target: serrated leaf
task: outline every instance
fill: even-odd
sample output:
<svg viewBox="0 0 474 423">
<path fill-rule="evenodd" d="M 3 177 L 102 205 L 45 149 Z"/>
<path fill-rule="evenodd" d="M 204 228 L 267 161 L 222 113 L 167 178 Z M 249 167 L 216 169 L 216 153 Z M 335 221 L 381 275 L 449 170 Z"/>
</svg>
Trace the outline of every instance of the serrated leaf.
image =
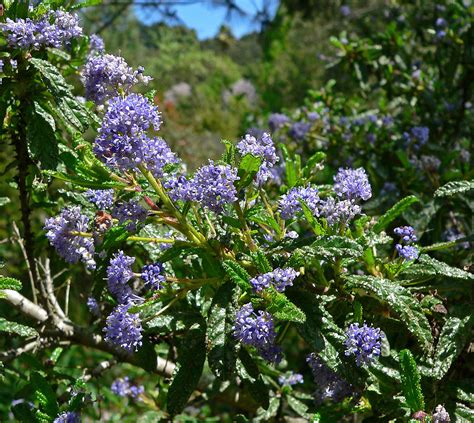
<svg viewBox="0 0 474 423">
<path fill-rule="evenodd" d="M 374 232 L 379 233 L 384 229 L 394 220 L 399 216 L 414 203 L 419 202 L 418 198 L 412 195 L 402 199 L 389 209 L 385 214 L 380 217 L 376 223 L 373 228 Z"/>
<path fill-rule="evenodd" d="M 231 260 L 225 260 L 222 265 L 226 273 L 230 278 L 234 282 L 239 285 L 241 289 L 246 290 L 250 288 L 250 276 L 246 270 L 240 265 L 236 262 Z"/>
<path fill-rule="evenodd" d="M 232 332 L 232 328 L 235 320 L 238 292 L 238 287 L 231 282 L 227 282 L 218 289 L 214 297 L 208 313 L 207 330 L 207 338 L 208 360 L 209 366 L 214 374 L 221 379 L 229 380 L 235 370 L 237 354 L 236 350 L 237 344 Z"/>
<path fill-rule="evenodd" d="M 266 293 L 266 299 L 270 301 L 266 308 L 274 317 L 280 320 L 293 322 L 300 323 L 304 323 L 306 319 L 306 316 L 304 312 L 287 298 L 283 293 L 278 292 L 271 286 Z"/>
<path fill-rule="evenodd" d="M 30 379 L 31 385 L 35 399 L 40 403 L 40 409 L 45 412 L 48 416 L 52 418 L 56 417 L 59 411 L 58 405 L 56 400 L 56 396 L 47 379 L 37 372 L 33 372 Z"/>
<path fill-rule="evenodd" d="M 10 277 L 8 277 L 0 276 L 0 289 L 10 289 L 20 291 L 22 288 L 22 283 L 18 280 L 14 278 Z"/>
<path fill-rule="evenodd" d="M 409 350 L 403 350 L 399 352 L 400 364 L 400 372 L 402 384 L 402 390 L 406 401 L 412 412 L 423 411 L 425 406 L 423 394 L 421 388 L 421 378 L 417 368 L 416 362 Z"/>
<path fill-rule="evenodd" d="M 259 271 L 259 272 L 264 273 L 271 272 L 273 269 L 265 255 L 265 254 L 262 250 L 258 249 L 257 251 L 251 253 L 251 256 Z"/>
<path fill-rule="evenodd" d="M 34 328 L 27 326 L 14 322 L 12 322 L 0 317 L 0 332 L 13 333 L 21 336 L 28 337 L 39 336 L 38 332 Z"/>
<path fill-rule="evenodd" d="M 269 407 L 269 391 L 265 384 L 259 371 L 258 367 L 250 355 L 245 348 L 241 348 L 239 352 L 239 357 L 237 369 L 241 378 L 245 380 L 248 385 L 250 393 L 252 394 L 253 399 L 265 409 Z"/>
<path fill-rule="evenodd" d="M 202 373 L 206 355 L 205 336 L 205 332 L 200 329 L 192 329 L 186 335 L 184 339 L 182 339 L 178 348 L 178 356 L 177 365 L 172 382 L 168 390 L 167 403 L 168 412 L 172 415 L 176 415 L 182 411 L 186 405 L 191 395 L 196 388 Z"/>
<path fill-rule="evenodd" d="M 438 198 L 452 196 L 461 193 L 469 191 L 474 189 L 474 181 L 453 181 L 449 182 L 436 190 L 433 197 Z"/>
<path fill-rule="evenodd" d="M 294 396 L 288 395 L 286 398 L 288 402 L 288 405 L 300 416 L 306 419 L 310 419 L 311 415 L 307 413 L 309 407 L 301 401 L 295 398 Z"/>
<path fill-rule="evenodd" d="M 39 161 L 43 169 L 56 169 L 59 159 L 59 150 L 57 141 L 55 137 L 55 125 L 54 118 L 35 101 L 28 115 L 27 128 L 27 136 L 29 152 L 33 159 Z"/>
<path fill-rule="evenodd" d="M 281 229 L 277 221 L 269 213 L 266 209 L 262 207 L 257 206 L 250 209 L 246 212 L 245 216 L 248 220 L 259 224 L 264 225 L 274 230 L 277 234 L 281 235 Z"/>
<path fill-rule="evenodd" d="M 474 275 L 463 270 L 450 266 L 443 262 L 437 260 L 423 253 L 418 259 L 418 262 L 413 264 L 401 273 L 400 276 L 407 279 L 423 279 L 438 276 L 442 276 L 457 279 L 470 280 L 474 280 Z"/>
<path fill-rule="evenodd" d="M 306 219 L 311 226 L 314 232 L 317 236 L 324 235 L 326 232 L 322 226 L 317 219 L 316 219 L 311 210 L 304 201 L 300 198 L 299 201 L 301 205 L 303 212 L 304 215 Z"/>
<path fill-rule="evenodd" d="M 471 310 L 466 310 L 467 315 L 461 318 L 457 317 L 449 317 L 444 324 L 440 334 L 436 349 L 432 370 L 433 377 L 439 380 L 443 378 L 471 338 L 472 329 L 474 325 L 474 316 L 471 312 Z"/>
<path fill-rule="evenodd" d="M 346 287 L 357 292 L 362 295 L 369 295 L 374 297 L 385 303 L 399 316 L 401 321 L 419 342 L 422 347 L 427 351 L 431 350 L 433 341 L 430 326 L 428 321 L 419 302 L 413 297 L 409 290 L 392 281 L 371 276 L 359 275 L 344 276 L 346 282 Z"/>
<path fill-rule="evenodd" d="M 471 408 L 461 403 L 457 403 L 456 406 L 455 412 L 456 418 L 456 422 L 461 423 L 472 423 L 473 420 L 474 422 L 474 408 Z"/>
<path fill-rule="evenodd" d="M 241 160 L 239 165 L 238 172 L 239 180 L 237 184 L 238 189 L 242 189 L 251 184 L 260 168 L 262 161 L 261 157 L 257 157 L 250 154 L 246 154 Z"/>
</svg>

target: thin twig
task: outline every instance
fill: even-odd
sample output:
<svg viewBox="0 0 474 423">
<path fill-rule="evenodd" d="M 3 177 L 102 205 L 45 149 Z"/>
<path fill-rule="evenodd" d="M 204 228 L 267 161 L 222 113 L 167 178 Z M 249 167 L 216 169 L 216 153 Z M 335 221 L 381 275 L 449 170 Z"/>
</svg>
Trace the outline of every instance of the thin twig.
<svg viewBox="0 0 474 423">
<path fill-rule="evenodd" d="M 35 279 L 33 274 L 25 247 L 18 227 L 15 222 L 12 223 L 13 229 L 16 239 L 26 263 L 28 273 L 31 285 L 33 301 L 36 304 L 38 304 L 37 296 L 36 292 Z"/>
</svg>

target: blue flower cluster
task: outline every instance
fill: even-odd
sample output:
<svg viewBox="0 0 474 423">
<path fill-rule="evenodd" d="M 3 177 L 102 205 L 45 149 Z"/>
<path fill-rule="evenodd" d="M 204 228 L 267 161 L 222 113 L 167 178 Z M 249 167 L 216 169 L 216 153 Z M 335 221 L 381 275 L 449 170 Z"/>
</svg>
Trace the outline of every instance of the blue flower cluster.
<svg viewBox="0 0 474 423">
<path fill-rule="evenodd" d="M 129 222 L 126 226 L 127 230 L 131 231 L 135 231 L 137 229 L 137 225 L 145 221 L 148 213 L 146 209 L 139 204 L 136 200 L 126 201 L 117 203 L 113 209 L 112 214 L 114 218 L 118 219 L 120 224 Z"/>
<path fill-rule="evenodd" d="M 79 413 L 71 411 L 67 411 L 60 414 L 54 419 L 53 423 L 79 423 L 81 422 L 81 418 Z"/>
<path fill-rule="evenodd" d="M 6 38 L 7 42 L 10 47 L 22 49 L 33 49 L 38 50 L 42 48 L 49 47 L 59 48 L 63 45 L 68 43 L 71 39 L 76 38 L 82 35 L 82 28 L 80 27 L 77 15 L 59 10 L 48 13 L 39 20 L 23 19 L 18 19 L 14 21 L 7 17 L 6 23 L 0 24 L 0 30 Z"/>
<path fill-rule="evenodd" d="M 427 143 L 429 139 L 430 132 L 428 127 L 419 126 L 415 126 L 408 131 L 403 133 L 403 137 L 407 145 L 412 145 L 417 150 Z"/>
<path fill-rule="evenodd" d="M 361 213 L 361 207 L 353 201 L 349 200 L 336 201 L 334 198 L 330 197 L 325 200 L 326 201 L 321 201 L 320 206 L 318 211 L 320 216 L 326 218 L 327 222 L 330 226 L 341 223 L 346 223 L 346 224 L 356 217 L 355 216 Z"/>
<path fill-rule="evenodd" d="M 136 70 L 129 66 L 124 58 L 110 54 L 100 55 L 95 55 L 91 54 L 81 74 L 83 83 L 86 91 L 86 99 L 93 101 L 97 104 L 101 104 L 121 93 L 128 93 L 132 87 L 141 82 L 147 84 L 152 78 L 143 75 L 144 69 L 140 67 Z M 94 40 L 95 45 L 97 40 Z"/>
<path fill-rule="evenodd" d="M 301 374 L 292 372 L 287 372 L 286 374 L 282 375 L 279 376 L 278 380 L 280 385 L 283 386 L 293 386 L 304 382 L 303 376 Z"/>
<path fill-rule="evenodd" d="M 303 201 L 315 215 L 318 215 L 318 204 L 320 200 L 319 198 L 317 189 L 309 185 L 305 187 L 295 187 L 293 188 L 281 197 L 278 203 L 278 207 L 281 218 L 287 220 L 297 216 L 302 210 L 300 201 Z"/>
<path fill-rule="evenodd" d="M 327 401 L 340 402 L 352 394 L 352 388 L 350 384 L 342 378 L 335 372 L 328 367 L 315 353 L 312 353 L 307 356 L 306 361 L 311 368 L 315 384 L 317 385 L 317 388 L 313 395 L 314 395 L 315 401 L 319 404 Z"/>
<path fill-rule="evenodd" d="M 291 268 L 287 268 L 283 269 L 277 268 L 272 271 L 264 274 L 259 275 L 251 279 L 250 282 L 255 292 L 260 292 L 271 285 L 279 292 L 283 292 L 287 286 L 292 286 L 295 279 L 300 273 Z"/>
<path fill-rule="evenodd" d="M 96 205 L 100 210 L 108 209 L 112 206 L 114 199 L 114 189 L 98 190 L 88 189 L 85 194 L 86 198 L 92 203 Z"/>
<path fill-rule="evenodd" d="M 393 230 L 395 234 L 401 237 L 401 242 L 407 245 L 398 244 L 397 243 L 395 247 L 399 256 L 406 260 L 411 261 L 417 259 L 419 255 L 419 251 L 416 246 L 408 245 L 412 243 L 418 241 L 413 227 L 409 226 L 405 226 L 403 227 L 398 227 Z"/>
<path fill-rule="evenodd" d="M 251 303 L 247 303 L 237 312 L 233 330 L 235 338 L 244 344 L 255 347 L 261 356 L 268 361 L 276 363 L 281 362 L 281 348 L 275 345 L 276 335 L 272 316 L 267 312 L 261 310 L 256 314 Z"/>
<path fill-rule="evenodd" d="M 273 132 L 281 128 L 286 124 L 292 121 L 291 120 L 288 116 L 280 113 L 274 113 L 269 116 L 268 123 L 271 130 Z"/>
<path fill-rule="evenodd" d="M 347 169 L 340 168 L 334 179 L 334 190 L 338 197 L 348 200 L 358 200 L 356 199 L 368 200 L 372 195 L 371 185 L 368 180 L 368 176 L 363 168 L 353 169 L 345 168 Z"/>
<path fill-rule="evenodd" d="M 123 397 L 129 397 L 133 399 L 138 399 L 141 394 L 144 393 L 144 386 L 140 385 L 135 385 L 131 384 L 128 376 L 123 378 L 119 378 L 113 381 L 111 385 L 111 391 L 116 395 Z"/>
<path fill-rule="evenodd" d="M 224 206 L 237 201 L 237 191 L 233 183 L 239 179 L 236 169 L 228 165 L 216 164 L 210 159 L 209 164 L 201 167 L 196 172 L 190 181 L 183 176 L 170 179 L 164 186 L 170 190 L 169 197 L 175 201 L 179 200 L 186 201 L 195 201 L 215 212 L 221 212 Z"/>
<path fill-rule="evenodd" d="M 90 296 L 87 300 L 87 303 L 86 303 L 89 310 L 95 317 L 100 317 L 101 313 L 99 304 L 96 299 Z"/>
<path fill-rule="evenodd" d="M 92 55 L 99 54 L 103 54 L 105 50 L 105 44 L 103 39 L 99 36 L 95 34 L 92 34 L 89 39 L 89 54 Z"/>
<path fill-rule="evenodd" d="M 125 303 L 130 300 L 132 294 L 132 290 L 128 283 L 134 276 L 134 274 L 131 268 L 136 258 L 125 255 L 123 251 L 119 251 L 113 255 L 107 268 L 107 273 L 108 289 L 115 297 L 119 303 Z"/>
<path fill-rule="evenodd" d="M 131 305 L 130 303 L 126 304 L 119 304 L 106 319 L 106 326 L 103 330 L 105 334 L 105 341 L 111 345 L 124 351 L 130 353 L 137 350 L 142 344 L 142 325 L 138 314 L 131 313 L 127 312 Z"/>
<path fill-rule="evenodd" d="M 76 263 L 80 261 L 84 262 L 88 269 L 95 269 L 96 264 L 94 258 L 95 249 L 93 240 L 90 238 L 72 234 L 74 232 L 87 232 L 89 224 L 89 218 L 81 213 L 81 208 L 77 206 L 63 209 L 58 216 L 46 219 L 45 225 L 46 235 L 51 245 L 56 249 L 57 253 L 69 263 Z"/>
<path fill-rule="evenodd" d="M 242 156 L 249 154 L 261 158 L 262 162 L 259 170 L 256 176 L 256 183 L 260 186 L 268 180 L 272 175 L 271 168 L 277 163 L 279 159 L 276 154 L 276 150 L 273 141 L 268 133 L 264 133 L 258 139 L 250 134 L 246 134 L 244 138 L 237 144 L 237 149 Z"/>
<path fill-rule="evenodd" d="M 146 287 L 153 290 L 160 290 L 163 288 L 163 284 L 166 280 L 164 273 L 164 268 L 162 264 L 157 262 L 157 263 L 146 265 L 142 268 L 141 277 L 144 282 Z"/>
<path fill-rule="evenodd" d="M 98 158 L 104 162 L 108 167 L 122 171 L 136 170 L 138 165 L 142 164 L 157 177 L 163 176 L 164 165 L 179 163 L 176 155 L 170 150 L 165 141 L 160 138 L 150 138 L 147 133 L 151 129 L 158 130 L 161 124 L 160 115 L 157 107 L 151 104 L 143 95 L 133 93 L 124 98 L 118 97 L 111 99 L 94 145 L 94 152 Z"/>
<path fill-rule="evenodd" d="M 381 343 L 382 335 L 379 328 L 370 327 L 365 323 L 361 328 L 358 323 L 355 323 L 350 325 L 346 332 L 346 337 L 345 344 L 346 348 L 345 355 L 347 356 L 354 355 L 357 366 L 368 365 L 381 355 Z"/>
</svg>

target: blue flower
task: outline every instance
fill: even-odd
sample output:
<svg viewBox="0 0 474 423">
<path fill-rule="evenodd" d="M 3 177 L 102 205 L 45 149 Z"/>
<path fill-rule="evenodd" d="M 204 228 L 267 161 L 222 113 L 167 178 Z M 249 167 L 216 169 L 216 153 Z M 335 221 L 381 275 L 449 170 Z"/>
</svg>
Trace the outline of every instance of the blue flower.
<svg viewBox="0 0 474 423">
<path fill-rule="evenodd" d="M 244 344 L 255 347 L 261 356 L 268 361 L 278 363 L 281 359 L 281 349 L 275 345 L 276 335 L 272 316 L 267 311 L 258 311 L 258 315 L 255 313 L 251 303 L 247 303 L 237 313 L 233 329 L 234 337 Z"/>
<path fill-rule="evenodd" d="M 302 383 L 304 382 L 303 377 L 301 374 L 292 372 L 287 372 L 286 374 L 282 375 L 279 376 L 278 380 L 280 385 L 285 386 L 291 386 Z"/>
<path fill-rule="evenodd" d="M 309 185 L 305 187 L 295 187 L 293 188 L 281 197 L 278 203 L 278 208 L 282 219 L 286 220 L 294 217 L 298 214 L 302 212 L 302 209 L 300 201 L 303 201 L 316 216 L 317 214 L 317 208 L 320 200 L 319 198 L 317 189 Z"/>
<path fill-rule="evenodd" d="M 80 414 L 76 412 L 68 411 L 69 412 L 64 412 L 58 415 L 53 422 L 54 423 L 80 423 L 81 421 Z"/>
<path fill-rule="evenodd" d="M 162 264 L 157 262 L 157 263 L 146 265 L 142 268 L 141 277 L 144 281 L 147 288 L 155 290 L 159 290 L 163 288 L 163 284 L 166 280 L 164 273 L 164 269 Z"/>
<path fill-rule="evenodd" d="M 415 260 L 417 259 L 419 255 L 419 251 L 417 247 L 413 246 L 407 245 L 402 246 L 401 244 L 396 244 L 396 249 L 400 257 L 401 257 L 406 260 L 411 261 Z"/>
<path fill-rule="evenodd" d="M 111 391 L 116 395 L 123 397 L 128 397 L 136 399 L 144 392 L 144 387 L 141 385 L 135 385 L 131 384 L 128 377 L 120 378 L 113 381 L 111 387 Z"/>
<path fill-rule="evenodd" d="M 122 250 L 113 255 L 107 268 L 107 273 L 108 289 L 116 298 L 119 303 L 124 303 L 128 301 L 132 294 L 132 289 L 127 283 L 133 278 L 134 274 L 131 268 L 136 258 L 125 255 Z"/>
<path fill-rule="evenodd" d="M 361 328 L 358 323 L 355 323 L 350 325 L 346 332 L 346 337 L 345 344 L 346 348 L 345 355 L 347 356 L 354 355 L 357 366 L 366 365 L 371 363 L 381 355 L 381 343 L 382 335 L 379 328 L 370 327 L 365 323 Z"/>
<path fill-rule="evenodd" d="M 334 192 L 340 197 L 350 200 L 355 200 L 360 199 L 367 200 L 373 195 L 366 171 L 362 168 L 355 169 L 345 168 L 347 169 L 340 168 L 334 179 Z"/>
<path fill-rule="evenodd" d="M 72 232 L 88 232 L 89 218 L 81 213 L 81 209 L 76 206 L 63 209 L 58 216 L 46 219 L 44 229 L 47 231 L 46 236 L 52 246 L 56 249 L 57 253 L 69 263 L 76 263 L 80 260 L 86 264 L 87 268 L 94 269 L 96 264 L 94 258 L 94 243 L 92 238 L 72 234 Z"/>
<path fill-rule="evenodd" d="M 147 217 L 147 210 L 140 205 L 136 200 L 132 200 L 125 202 L 120 202 L 113 208 L 112 213 L 114 218 L 118 219 L 119 223 L 124 223 L 129 222 L 126 226 L 127 230 L 131 231 L 135 231 L 137 229 L 137 225 L 145 221 Z"/>
<path fill-rule="evenodd" d="M 279 113 L 274 113 L 269 116 L 268 123 L 271 131 L 274 132 L 276 131 L 291 121 L 289 117 L 283 114 Z"/>
<path fill-rule="evenodd" d="M 264 274 L 259 275 L 251 279 L 250 282 L 255 292 L 260 292 L 271 285 L 275 287 L 278 292 L 283 292 L 287 286 L 292 286 L 294 280 L 300 273 L 291 268 L 287 268 L 283 269 L 277 268 L 272 271 Z"/>
<path fill-rule="evenodd" d="M 418 241 L 417 240 L 417 236 L 416 236 L 414 228 L 410 226 L 405 226 L 401 227 L 398 227 L 394 229 L 394 233 L 399 236 L 400 236 L 402 241 L 407 244 Z"/>
<path fill-rule="evenodd" d="M 85 194 L 86 198 L 91 202 L 97 206 L 101 210 L 110 208 L 112 206 L 114 199 L 114 189 L 98 190 L 89 189 Z"/>
<path fill-rule="evenodd" d="M 103 330 L 105 334 L 105 341 L 118 349 L 120 349 L 130 353 L 137 350 L 142 344 L 142 325 L 138 314 L 129 313 L 128 310 L 132 304 L 119 304 L 106 319 L 106 326 Z"/>
</svg>

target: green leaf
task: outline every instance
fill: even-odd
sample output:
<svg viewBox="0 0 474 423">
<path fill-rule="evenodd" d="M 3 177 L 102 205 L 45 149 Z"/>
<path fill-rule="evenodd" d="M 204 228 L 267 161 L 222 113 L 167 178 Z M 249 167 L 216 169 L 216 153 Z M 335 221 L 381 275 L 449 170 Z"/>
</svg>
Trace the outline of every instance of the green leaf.
<svg viewBox="0 0 474 423">
<path fill-rule="evenodd" d="M 9 197 L 0 197 L 0 207 L 5 205 L 9 203 L 11 202 L 9 201 L 11 201 Z"/>
<path fill-rule="evenodd" d="M 277 234 L 281 235 L 281 228 L 275 218 L 271 216 L 269 212 L 265 208 L 256 206 L 250 209 L 245 213 L 245 217 L 249 220 L 256 223 L 266 226 L 274 230 Z"/>
<path fill-rule="evenodd" d="M 48 87 L 53 97 L 57 97 L 72 96 L 71 91 L 71 87 L 65 80 L 56 67 L 47 61 L 42 59 L 36 58 L 31 58 L 30 63 L 38 70 L 42 77 L 45 83 Z"/>
<path fill-rule="evenodd" d="M 0 276 L 0 289 L 10 289 L 20 291 L 22 288 L 22 283 L 18 280 L 14 278 L 8 277 Z"/>
<path fill-rule="evenodd" d="M 5 319 L 0 317 L 0 332 L 13 333 L 24 337 L 28 337 L 39 336 L 38 332 L 33 328 L 15 322 L 11 322 Z"/>
<path fill-rule="evenodd" d="M 352 275 L 344 277 L 346 281 L 346 288 L 356 291 L 361 296 L 367 295 L 372 296 L 387 304 L 400 318 L 401 321 L 419 342 L 425 350 L 430 351 L 432 347 L 432 338 L 431 329 L 428 321 L 419 302 L 413 297 L 410 291 L 394 282 L 384 279 L 363 275 Z"/>
<path fill-rule="evenodd" d="M 117 226 L 113 226 L 105 233 L 103 241 L 100 247 L 100 251 L 113 251 L 117 249 L 126 241 L 129 236 L 129 233 L 124 225 Z"/>
<path fill-rule="evenodd" d="M 259 170 L 262 162 L 261 158 L 254 156 L 250 154 L 246 154 L 242 159 L 239 166 L 238 171 L 238 175 L 240 179 L 237 183 L 238 190 L 239 189 L 243 188 L 251 184 L 255 176 Z"/>
<path fill-rule="evenodd" d="M 178 357 L 177 364 L 173 379 L 168 391 L 167 404 L 168 411 L 171 415 L 175 415 L 179 413 L 183 410 L 192 394 L 197 386 L 202 373 L 206 356 L 205 333 L 200 329 L 192 329 L 187 333 L 185 338 L 181 340 L 178 350 Z"/>
<path fill-rule="evenodd" d="M 68 9 L 71 10 L 76 10 L 81 9 L 87 7 L 94 6 L 98 5 L 102 3 L 102 0 L 84 0 L 80 2 L 73 5 Z"/>
<path fill-rule="evenodd" d="M 423 395 L 421 388 L 421 378 L 415 361 L 410 351 L 405 349 L 405 350 L 400 351 L 399 355 L 400 361 L 400 372 L 402 384 L 402 390 L 406 401 L 412 412 L 423 411 L 425 406 Z"/>
<path fill-rule="evenodd" d="M 273 269 L 271 265 L 266 257 L 264 252 L 262 250 L 258 249 L 257 251 L 253 252 L 250 254 L 259 271 L 259 272 L 264 273 L 271 272 Z"/>
<path fill-rule="evenodd" d="M 455 421 L 459 423 L 470 423 L 474 421 L 474 408 L 471 408 L 461 403 L 457 403 L 456 406 L 455 413 L 456 419 Z"/>
<path fill-rule="evenodd" d="M 294 396 L 288 395 L 286 398 L 288 402 L 288 405 L 300 416 L 306 419 L 310 419 L 311 415 L 307 413 L 309 407 L 301 401 L 295 398 Z"/>
<path fill-rule="evenodd" d="M 39 402 L 41 410 L 45 412 L 48 416 L 53 418 L 57 416 L 59 410 L 55 394 L 53 390 L 47 380 L 41 374 L 37 372 L 33 372 L 31 375 L 31 387 L 33 391 L 33 395 L 35 399 Z"/>
<path fill-rule="evenodd" d="M 269 407 L 269 391 L 264 382 L 257 365 L 256 364 L 248 352 L 245 348 L 241 348 L 239 352 L 239 358 L 237 366 L 237 370 L 241 378 L 248 384 L 249 390 L 252 395 L 253 399 L 265 409 Z"/>
<path fill-rule="evenodd" d="M 273 287 L 270 287 L 265 294 L 266 299 L 270 301 L 266 308 L 274 317 L 280 320 L 286 321 L 290 321 L 298 323 L 304 323 L 306 319 L 305 313 L 298 307 L 293 303 L 282 293 L 277 292 Z"/>
<path fill-rule="evenodd" d="M 237 303 L 238 289 L 236 285 L 229 281 L 223 285 L 217 290 L 208 313 L 207 334 L 208 364 L 212 371 L 217 377 L 225 380 L 229 380 L 235 370 L 237 354 L 236 350 L 237 344 L 232 332 L 232 328 L 234 323 Z"/>
<path fill-rule="evenodd" d="M 311 226 L 316 236 L 324 235 L 326 232 L 322 226 L 317 219 L 316 219 L 311 210 L 304 201 L 300 198 L 299 201 L 301 205 L 303 212 L 304 215 L 306 219 Z"/>
<path fill-rule="evenodd" d="M 311 156 L 307 161 L 302 171 L 303 175 L 305 178 L 309 178 L 311 175 L 312 171 L 317 163 L 319 163 L 324 160 L 325 160 L 326 156 L 327 155 L 323 152 L 317 152 Z"/>
<path fill-rule="evenodd" d="M 438 198 L 452 196 L 461 193 L 469 191 L 474 189 L 474 180 L 469 181 L 453 181 L 449 182 L 436 190 L 433 197 Z"/>
<path fill-rule="evenodd" d="M 232 166 L 235 164 L 236 148 L 234 144 L 227 140 L 222 140 L 222 142 L 225 146 L 226 150 L 223 156 L 223 161 Z"/>
<path fill-rule="evenodd" d="M 474 316 L 470 310 L 466 309 L 466 316 L 462 317 L 449 317 L 446 321 L 441 331 L 436 348 L 432 370 L 433 377 L 439 380 L 443 378 L 471 338 L 472 329 L 474 326 Z"/>
<path fill-rule="evenodd" d="M 43 109 L 39 103 L 34 102 L 28 117 L 27 128 L 27 137 L 30 154 L 34 160 L 39 161 L 43 169 L 56 169 L 59 159 L 59 150 L 57 141 L 55 137 L 55 132 L 56 128 L 54 119 L 47 111 Z"/>
<path fill-rule="evenodd" d="M 423 254 L 418 258 L 418 262 L 413 264 L 402 272 L 400 277 L 412 280 L 420 279 L 424 279 L 437 276 L 441 276 L 455 279 L 474 280 L 474 275 L 470 273 L 460 269 L 452 267 L 425 254 Z"/>
<path fill-rule="evenodd" d="M 250 280 L 251 278 L 247 271 L 240 265 L 236 262 L 231 260 L 225 260 L 222 265 L 226 273 L 230 278 L 234 282 L 241 287 L 242 290 L 246 290 L 250 288 Z"/>
<path fill-rule="evenodd" d="M 402 199 L 389 209 L 385 214 L 380 217 L 375 225 L 374 224 L 373 230 L 377 233 L 381 232 L 384 229 L 394 220 L 399 216 L 414 203 L 419 202 L 418 198 L 412 195 Z"/>
<path fill-rule="evenodd" d="M 339 236 L 323 236 L 316 239 L 310 246 L 302 247 L 300 250 L 306 258 L 313 259 L 318 258 L 318 259 L 322 258 L 326 260 L 330 259 L 347 257 L 350 258 L 356 258 L 362 256 L 363 252 L 362 246 L 357 242 L 345 237 Z"/>
</svg>

